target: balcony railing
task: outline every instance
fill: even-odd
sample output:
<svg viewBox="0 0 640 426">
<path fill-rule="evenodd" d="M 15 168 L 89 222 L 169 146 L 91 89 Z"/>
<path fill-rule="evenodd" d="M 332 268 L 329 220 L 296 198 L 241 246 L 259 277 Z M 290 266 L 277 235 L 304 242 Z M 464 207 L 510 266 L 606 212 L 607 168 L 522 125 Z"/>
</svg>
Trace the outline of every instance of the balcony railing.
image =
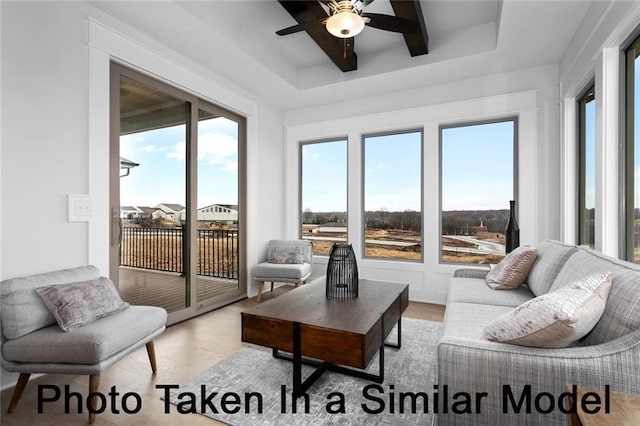
<svg viewBox="0 0 640 426">
<path fill-rule="evenodd" d="M 124 266 L 144 269 L 179 273 L 183 274 L 185 270 L 183 254 L 183 229 L 175 228 L 123 227 L 122 240 L 120 248 L 120 266 Z M 238 279 L 238 230 L 231 230 L 197 229 L 197 275 L 220 278 Z"/>
</svg>

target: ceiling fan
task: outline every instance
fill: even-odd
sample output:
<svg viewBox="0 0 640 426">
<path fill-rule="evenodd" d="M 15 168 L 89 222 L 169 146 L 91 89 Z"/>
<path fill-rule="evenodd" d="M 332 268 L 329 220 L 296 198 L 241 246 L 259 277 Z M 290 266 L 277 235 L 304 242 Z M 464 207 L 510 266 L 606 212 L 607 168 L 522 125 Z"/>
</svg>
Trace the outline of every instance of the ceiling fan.
<svg viewBox="0 0 640 426">
<path fill-rule="evenodd" d="M 276 31 L 276 34 L 282 36 L 325 25 L 328 32 L 334 36 L 340 38 L 351 38 L 358 34 L 367 26 L 387 31 L 402 33 L 413 33 L 419 29 L 419 23 L 412 20 L 395 16 L 375 13 L 370 13 L 364 12 L 364 8 L 374 0 L 317 0 L 324 6 L 329 16 L 295 25 Z"/>
</svg>

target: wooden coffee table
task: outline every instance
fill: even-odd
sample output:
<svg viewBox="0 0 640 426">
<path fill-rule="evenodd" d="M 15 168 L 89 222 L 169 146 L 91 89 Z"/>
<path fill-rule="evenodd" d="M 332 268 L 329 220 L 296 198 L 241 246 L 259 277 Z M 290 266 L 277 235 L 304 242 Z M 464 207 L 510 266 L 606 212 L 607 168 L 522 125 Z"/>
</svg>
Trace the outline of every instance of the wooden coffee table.
<svg viewBox="0 0 640 426">
<path fill-rule="evenodd" d="M 359 297 L 346 300 L 334 300 L 325 298 L 325 280 L 319 280 L 290 291 L 274 299 L 242 312 L 242 341 L 272 348 L 274 357 L 290 360 L 293 364 L 293 396 L 297 397 L 303 394 L 325 371 L 329 370 L 381 383 L 384 381 L 384 346 L 391 346 L 399 349 L 401 345 L 401 315 L 408 305 L 408 284 L 385 282 L 361 279 L 359 283 Z M 375 375 L 363 371 L 375 356 L 379 352 L 379 373 Z M 301 370 L 303 363 L 317 368 L 306 380 L 302 381 Z M 397 344 L 388 344 L 384 341 L 397 323 L 398 337 Z M 278 351 L 288 352 L 292 355 L 282 354 Z"/>
</svg>

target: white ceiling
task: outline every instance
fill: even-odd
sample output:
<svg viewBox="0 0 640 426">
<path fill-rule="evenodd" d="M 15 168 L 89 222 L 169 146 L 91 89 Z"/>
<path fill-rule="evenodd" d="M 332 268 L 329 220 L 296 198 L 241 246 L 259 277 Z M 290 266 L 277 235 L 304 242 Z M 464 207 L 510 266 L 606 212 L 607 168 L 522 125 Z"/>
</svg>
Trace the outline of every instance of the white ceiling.
<svg viewBox="0 0 640 426">
<path fill-rule="evenodd" d="M 337 102 L 357 96 L 369 96 L 458 80 L 559 62 L 575 32 L 591 5 L 591 0 L 422 0 L 421 4 L 429 36 L 429 54 L 411 58 L 401 34 L 367 28 L 355 38 L 355 51 L 358 56 L 358 70 L 345 73 L 341 72 L 305 32 L 279 37 L 274 32 L 297 23 L 276 0 L 182 1 L 121 1 L 89 2 L 95 7 L 252 93 L 286 109 Z M 393 15 L 389 0 L 376 0 L 366 7 L 366 11 Z"/>
</svg>

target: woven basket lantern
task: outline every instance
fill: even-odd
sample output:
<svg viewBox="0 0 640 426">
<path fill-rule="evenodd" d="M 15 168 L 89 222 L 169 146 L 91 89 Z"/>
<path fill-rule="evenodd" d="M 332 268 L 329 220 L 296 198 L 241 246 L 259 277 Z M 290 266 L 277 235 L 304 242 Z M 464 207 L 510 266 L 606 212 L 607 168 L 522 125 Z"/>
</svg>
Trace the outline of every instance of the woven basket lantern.
<svg viewBox="0 0 640 426">
<path fill-rule="evenodd" d="M 358 297 L 358 273 L 355 255 L 351 244 L 336 244 L 332 246 L 329 256 L 326 277 L 326 297 L 332 299 L 349 299 Z"/>
</svg>

